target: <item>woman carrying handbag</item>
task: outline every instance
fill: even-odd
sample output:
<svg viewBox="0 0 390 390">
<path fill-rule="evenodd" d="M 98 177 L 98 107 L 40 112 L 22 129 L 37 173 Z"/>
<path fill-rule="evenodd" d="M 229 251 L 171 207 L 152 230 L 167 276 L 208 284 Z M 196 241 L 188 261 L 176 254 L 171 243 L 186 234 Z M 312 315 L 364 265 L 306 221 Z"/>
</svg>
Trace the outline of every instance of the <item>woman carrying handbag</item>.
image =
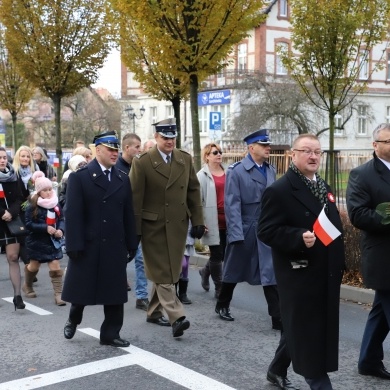
<svg viewBox="0 0 390 390">
<path fill-rule="evenodd" d="M 14 296 L 13 301 L 15 309 L 24 309 L 25 305 L 21 296 L 21 273 L 19 263 L 19 255 L 20 245 L 17 237 L 11 235 L 7 227 L 7 223 L 18 216 L 23 199 L 14 169 L 8 161 L 7 153 L 5 148 L 0 147 L 0 229 L 0 245 L 5 246 L 6 256 L 9 266 L 9 273 L 14 292 Z"/>
</svg>

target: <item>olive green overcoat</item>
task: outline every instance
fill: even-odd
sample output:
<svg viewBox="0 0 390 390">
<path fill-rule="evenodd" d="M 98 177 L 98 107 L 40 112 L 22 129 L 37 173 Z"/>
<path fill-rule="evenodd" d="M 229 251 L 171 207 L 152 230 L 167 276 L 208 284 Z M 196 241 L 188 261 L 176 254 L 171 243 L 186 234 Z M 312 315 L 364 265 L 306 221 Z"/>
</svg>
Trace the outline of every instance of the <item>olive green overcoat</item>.
<svg viewBox="0 0 390 390">
<path fill-rule="evenodd" d="M 173 149 L 171 165 L 166 163 L 156 147 L 143 154 L 138 158 L 133 159 L 130 176 L 133 192 L 134 211 L 136 220 L 137 234 L 141 236 L 146 277 L 157 284 L 170 284 L 178 282 L 181 271 L 181 265 L 185 247 L 189 218 L 193 226 L 204 225 L 199 183 L 194 169 L 191 155 L 179 149 Z"/>
</svg>

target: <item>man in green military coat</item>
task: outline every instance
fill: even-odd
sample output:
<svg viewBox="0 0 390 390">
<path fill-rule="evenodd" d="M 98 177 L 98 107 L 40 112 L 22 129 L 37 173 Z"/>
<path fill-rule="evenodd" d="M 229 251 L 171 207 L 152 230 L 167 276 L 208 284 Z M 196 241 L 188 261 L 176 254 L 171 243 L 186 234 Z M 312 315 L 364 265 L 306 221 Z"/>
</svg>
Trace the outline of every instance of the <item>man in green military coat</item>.
<svg viewBox="0 0 390 390">
<path fill-rule="evenodd" d="M 155 124 L 156 128 L 155 136 L 156 146 L 133 161 L 130 175 L 133 191 L 134 210 L 136 219 L 137 233 L 142 242 L 146 276 L 154 283 L 152 289 L 150 302 L 147 313 L 147 322 L 163 326 L 172 326 L 173 336 L 178 338 L 191 325 L 185 316 L 184 309 L 176 294 L 174 284 L 178 282 L 181 271 L 181 265 L 184 252 L 189 220 L 192 224 L 191 235 L 199 239 L 203 234 L 205 229 L 204 225 L 199 183 L 194 169 L 191 155 L 175 147 L 177 133 L 175 119 L 167 119 Z M 167 314 L 169 321 L 163 316 L 163 308 Z"/>
</svg>

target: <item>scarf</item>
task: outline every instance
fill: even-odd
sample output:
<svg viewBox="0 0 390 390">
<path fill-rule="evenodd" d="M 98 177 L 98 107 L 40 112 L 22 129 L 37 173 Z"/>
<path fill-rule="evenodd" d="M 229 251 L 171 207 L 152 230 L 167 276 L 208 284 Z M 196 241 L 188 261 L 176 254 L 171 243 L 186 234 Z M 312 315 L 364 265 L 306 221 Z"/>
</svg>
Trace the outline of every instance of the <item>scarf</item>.
<svg viewBox="0 0 390 390">
<path fill-rule="evenodd" d="M 5 172 L 0 171 L 0 182 L 13 182 L 17 181 L 17 177 L 15 172 L 11 164 L 7 163 L 7 167 L 5 168 Z"/>
<path fill-rule="evenodd" d="M 51 198 L 46 198 L 38 197 L 37 203 L 38 205 L 39 206 L 46 209 L 51 209 L 55 207 L 58 203 L 58 197 L 53 190 L 53 194 Z"/>
<path fill-rule="evenodd" d="M 318 173 L 315 173 L 316 181 L 309 179 L 301 173 L 295 165 L 291 161 L 290 169 L 300 177 L 300 178 L 306 185 L 312 193 L 320 202 L 323 207 L 325 204 L 325 209 L 327 212 L 328 204 L 328 199 L 327 195 L 328 193 L 325 182 Z"/>
<path fill-rule="evenodd" d="M 19 174 L 24 184 L 26 189 L 28 189 L 28 183 L 30 179 L 32 176 L 31 167 L 29 166 L 23 167 L 21 166 L 19 170 Z"/>
</svg>

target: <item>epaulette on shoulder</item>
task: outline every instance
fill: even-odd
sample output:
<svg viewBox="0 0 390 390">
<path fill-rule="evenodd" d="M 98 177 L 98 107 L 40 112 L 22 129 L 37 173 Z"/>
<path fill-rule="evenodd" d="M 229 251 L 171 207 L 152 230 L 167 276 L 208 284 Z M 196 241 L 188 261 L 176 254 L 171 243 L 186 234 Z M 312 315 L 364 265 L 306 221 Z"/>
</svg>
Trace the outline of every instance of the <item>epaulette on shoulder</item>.
<svg viewBox="0 0 390 390">
<path fill-rule="evenodd" d="M 116 167 L 118 171 L 126 176 L 129 174 L 127 173 L 123 170 L 119 168 Z"/>
<path fill-rule="evenodd" d="M 265 163 L 271 168 L 275 169 L 276 170 L 275 166 L 271 164 L 268 162 Z"/>
<path fill-rule="evenodd" d="M 236 162 L 232 164 L 227 168 L 229 169 L 233 169 L 238 165 L 242 162 L 241 161 L 237 161 L 239 162 Z"/>
<path fill-rule="evenodd" d="M 186 151 L 181 149 L 176 149 L 179 151 L 186 154 L 190 155 L 190 153 Z"/>
<path fill-rule="evenodd" d="M 72 173 L 77 173 L 82 171 L 86 169 L 87 169 L 87 165 L 85 165 L 79 168 L 74 172 Z"/>
<path fill-rule="evenodd" d="M 138 155 L 135 156 L 139 159 L 148 154 L 148 152 L 146 151 Z"/>
</svg>

